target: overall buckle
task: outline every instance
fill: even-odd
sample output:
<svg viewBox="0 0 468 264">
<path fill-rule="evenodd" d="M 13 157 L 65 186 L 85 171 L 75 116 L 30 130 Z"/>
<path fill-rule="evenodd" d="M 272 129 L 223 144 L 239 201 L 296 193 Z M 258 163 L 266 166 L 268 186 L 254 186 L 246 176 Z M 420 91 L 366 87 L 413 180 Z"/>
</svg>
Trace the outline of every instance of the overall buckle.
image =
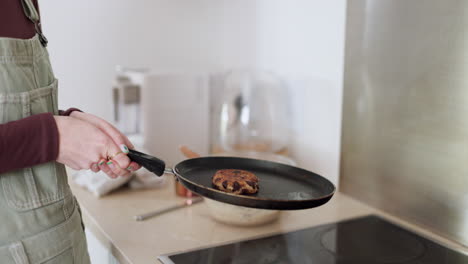
<svg viewBox="0 0 468 264">
<path fill-rule="evenodd" d="M 48 43 L 48 41 L 44 34 L 42 33 L 41 26 L 40 22 L 36 22 L 38 23 L 35 23 L 35 28 L 37 35 L 38 33 L 39 39 L 40 41 L 43 46 L 46 47 Z"/>
</svg>

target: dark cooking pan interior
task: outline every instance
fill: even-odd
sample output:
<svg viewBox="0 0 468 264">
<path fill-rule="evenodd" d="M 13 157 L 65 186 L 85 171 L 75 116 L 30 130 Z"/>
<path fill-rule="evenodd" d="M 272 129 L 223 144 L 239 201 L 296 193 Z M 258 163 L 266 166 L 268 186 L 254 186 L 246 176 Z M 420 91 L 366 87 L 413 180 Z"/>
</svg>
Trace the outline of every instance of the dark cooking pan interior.
<svg viewBox="0 0 468 264">
<path fill-rule="evenodd" d="M 335 191 L 335 187 L 330 181 L 319 175 L 303 169 L 283 164 L 255 159 L 231 157 L 203 157 L 201 158 L 190 159 L 177 164 L 174 170 L 183 185 L 190 190 L 202 196 L 218 201 L 241 206 L 256 208 L 282 210 L 291 210 L 312 208 L 322 205 L 330 200 Z M 224 192 L 218 190 L 213 187 L 211 180 L 216 171 L 221 169 L 240 169 L 249 171 L 256 174 L 259 179 L 259 190 L 257 194 L 251 195 L 237 195 Z"/>
</svg>

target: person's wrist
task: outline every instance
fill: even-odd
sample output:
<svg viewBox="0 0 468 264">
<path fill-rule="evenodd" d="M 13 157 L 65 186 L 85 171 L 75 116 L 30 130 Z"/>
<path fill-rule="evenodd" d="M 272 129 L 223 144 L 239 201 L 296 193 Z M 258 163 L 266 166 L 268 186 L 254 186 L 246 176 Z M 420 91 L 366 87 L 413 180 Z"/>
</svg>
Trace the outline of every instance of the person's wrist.
<svg viewBox="0 0 468 264">
<path fill-rule="evenodd" d="M 71 118 L 68 116 L 59 116 L 55 115 L 53 116 L 57 127 L 57 129 L 60 135 L 61 130 L 63 129 L 64 123 L 68 118 Z"/>
</svg>

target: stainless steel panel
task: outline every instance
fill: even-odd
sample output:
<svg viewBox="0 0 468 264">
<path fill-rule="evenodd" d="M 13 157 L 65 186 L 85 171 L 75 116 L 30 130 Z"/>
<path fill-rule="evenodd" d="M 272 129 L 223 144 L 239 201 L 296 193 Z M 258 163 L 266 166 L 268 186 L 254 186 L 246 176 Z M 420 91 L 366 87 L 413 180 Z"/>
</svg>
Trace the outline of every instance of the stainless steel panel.
<svg viewBox="0 0 468 264">
<path fill-rule="evenodd" d="M 408 1 L 390 0 L 348 0 L 347 21 L 341 168 L 341 187 L 342 191 L 381 209 L 428 227 L 468 247 L 468 0 L 412 0 Z"/>
</svg>

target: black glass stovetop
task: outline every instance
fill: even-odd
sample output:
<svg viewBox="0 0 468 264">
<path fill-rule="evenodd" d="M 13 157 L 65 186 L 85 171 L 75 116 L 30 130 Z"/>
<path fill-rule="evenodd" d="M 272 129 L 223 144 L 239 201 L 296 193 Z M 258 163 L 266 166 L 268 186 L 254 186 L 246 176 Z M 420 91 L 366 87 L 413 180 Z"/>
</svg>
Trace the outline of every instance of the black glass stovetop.
<svg viewBox="0 0 468 264">
<path fill-rule="evenodd" d="M 161 261 L 166 264 L 367 264 L 394 263 L 417 264 L 468 264 L 468 256 L 445 247 L 375 216 L 368 216 L 314 227 L 293 232 L 252 240 L 172 255 L 160 257 Z"/>
</svg>

